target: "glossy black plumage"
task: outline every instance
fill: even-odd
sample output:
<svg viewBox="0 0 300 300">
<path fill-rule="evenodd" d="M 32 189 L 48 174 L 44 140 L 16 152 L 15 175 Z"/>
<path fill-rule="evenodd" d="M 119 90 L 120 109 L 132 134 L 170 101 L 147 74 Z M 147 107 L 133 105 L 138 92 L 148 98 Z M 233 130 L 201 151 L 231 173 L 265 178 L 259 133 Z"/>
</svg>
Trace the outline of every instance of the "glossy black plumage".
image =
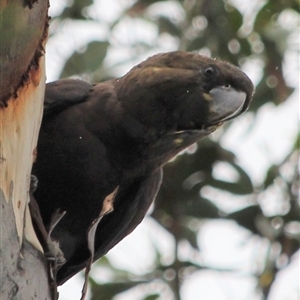
<svg viewBox="0 0 300 300">
<path fill-rule="evenodd" d="M 159 190 L 162 176 L 162 166 L 183 149 L 213 132 L 221 123 L 242 113 L 248 108 L 253 92 L 253 85 L 246 75 L 240 70 L 232 65 L 195 54 L 178 51 L 154 56 L 135 67 L 123 77 L 94 85 L 78 80 L 66 79 L 47 84 L 45 96 L 44 115 L 38 142 L 38 155 L 32 171 L 38 178 L 39 184 L 34 196 L 39 204 L 44 223 L 48 226 L 52 215 L 57 208 L 68 212 L 54 229 L 52 237 L 58 240 L 67 261 L 58 271 L 57 280 L 61 284 L 85 267 L 89 256 L 86 240 L 86 232 L 92 221 L 99 215 L 104 198 L 120 186 L 114 204 L 114 211 L 102 219 L 97 230 L 95 244 L 95 259 L 99 258 L 133 230 L 141 222 Z"/>
</svg>

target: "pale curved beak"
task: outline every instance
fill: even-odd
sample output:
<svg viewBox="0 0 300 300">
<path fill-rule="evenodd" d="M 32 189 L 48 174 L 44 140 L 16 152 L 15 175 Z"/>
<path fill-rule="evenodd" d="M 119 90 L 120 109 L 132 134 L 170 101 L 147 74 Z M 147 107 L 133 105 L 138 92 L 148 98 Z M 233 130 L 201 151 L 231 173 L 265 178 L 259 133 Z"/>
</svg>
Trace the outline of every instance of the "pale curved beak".
<svg viewBox="0 0 300 300">
<path fill-rule="evenodd" d="M 246 98 L 246 93 L 238 91 L 231 87 L 227 88 L 228 87 L 219 87 L 212 89 L 209 93 L 210 97 L 209 106 L 208 120 L 207 120 L 210 124 L 214 124 L 228 120 L 237 116 L 241 111 L 244 105 Z"/>
</svg>

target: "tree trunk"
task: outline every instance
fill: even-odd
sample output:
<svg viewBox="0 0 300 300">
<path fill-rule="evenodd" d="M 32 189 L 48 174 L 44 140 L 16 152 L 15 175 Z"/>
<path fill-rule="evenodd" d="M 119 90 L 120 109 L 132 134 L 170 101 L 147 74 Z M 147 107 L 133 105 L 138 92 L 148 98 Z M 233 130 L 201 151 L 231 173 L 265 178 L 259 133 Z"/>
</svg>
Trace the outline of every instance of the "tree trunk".
<svg viewBox="0 0 300 300">
<path fill-rule="evenodd" d="M 0 0 L 0 136 L 0 262 L 0 299 L 51 299 L 51 295 L 48 280 L 47 267 L 42 250 L 33 229 L 28 208 L 31 167 L 35 157 L 35 151 L 42 114 L 45 80 L 44 46 L 46 41 L 48 28 L 48 1 L 42 0 Z"/>
</svg>

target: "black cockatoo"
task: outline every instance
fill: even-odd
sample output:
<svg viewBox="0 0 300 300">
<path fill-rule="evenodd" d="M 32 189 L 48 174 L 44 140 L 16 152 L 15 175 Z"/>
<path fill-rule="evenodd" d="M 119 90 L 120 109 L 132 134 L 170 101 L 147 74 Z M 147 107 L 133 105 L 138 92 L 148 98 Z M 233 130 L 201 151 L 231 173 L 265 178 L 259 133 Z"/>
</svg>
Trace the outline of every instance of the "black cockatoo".
<svg viewBox="0 0 300 300">
<path fill-rule="evenodd" d="M 114 211 L 103 217 L 98 226 L 95 237 L 95 261 L 104 255 L 135 228 L 142 220 L 156 196 L 162 180 L 162 167 L 179 152 L 216 130 L 222 123 L 239 115 L 248 108 L 253 92 L 253 85 L 249 78 L 238 68 L 228 63 L 216 60 L 193 53 L 177 51 L 153 56 L 133 68 L 123 77 L 92 85 L 81 80 L 63 79 L 47 84 L 45 93 L 44 112 L 37 148 L 37 157 L 32 173 L 37 176 L 39 183 L 34 195 L 39 205 L 44 224 L 49 226 L 52 215 L 58 208 L 67 212 L 52 232 L 53 239 L 58 241 L 67 262 L 57 271 L 57 284 L 62 284 L 76 273 L 85 268 L 90 255 L 87 245 L 87 231 L 91 223 L 99 215 L 104 199 L 119 187 L 113 203 Z"/>
</svg>

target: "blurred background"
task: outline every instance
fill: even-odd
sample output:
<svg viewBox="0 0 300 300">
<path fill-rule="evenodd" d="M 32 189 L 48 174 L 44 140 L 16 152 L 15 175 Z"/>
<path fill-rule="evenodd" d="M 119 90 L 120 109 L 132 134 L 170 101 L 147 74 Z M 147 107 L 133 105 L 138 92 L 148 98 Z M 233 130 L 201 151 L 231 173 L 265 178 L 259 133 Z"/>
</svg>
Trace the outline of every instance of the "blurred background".
<svg viewBox="0 0 300 300">
<path fill-rule="evenodd" d="M 78 77 L 91 82 L 98 82 L 123 75 L 133 66 L 152 54 L 176 50 L 194 51 L 201 54 L 228 61 L 241 67 L 255 83 L 256 93 L 248 112 L 235 120 L 226 124 L 211 136 L 190 147 L 165 166 L 163 183 L 155 203 L 141 225 L 103 258 L 93 265 L 90 282 L 89 300 L 240 300 L 299 300 L 299 165 L 299 0 L 213 0 L 177 0 L 167 1 L 145 0 L 64 0 L 56 1 L 52 0 L 50 10 L 51 20 L 49 40 L 47 46 L 47 82 L 63 77 Z M 80 273 L 60 288 L 60 300 L 79 300 L 84 278 Z"/>
</svg>

